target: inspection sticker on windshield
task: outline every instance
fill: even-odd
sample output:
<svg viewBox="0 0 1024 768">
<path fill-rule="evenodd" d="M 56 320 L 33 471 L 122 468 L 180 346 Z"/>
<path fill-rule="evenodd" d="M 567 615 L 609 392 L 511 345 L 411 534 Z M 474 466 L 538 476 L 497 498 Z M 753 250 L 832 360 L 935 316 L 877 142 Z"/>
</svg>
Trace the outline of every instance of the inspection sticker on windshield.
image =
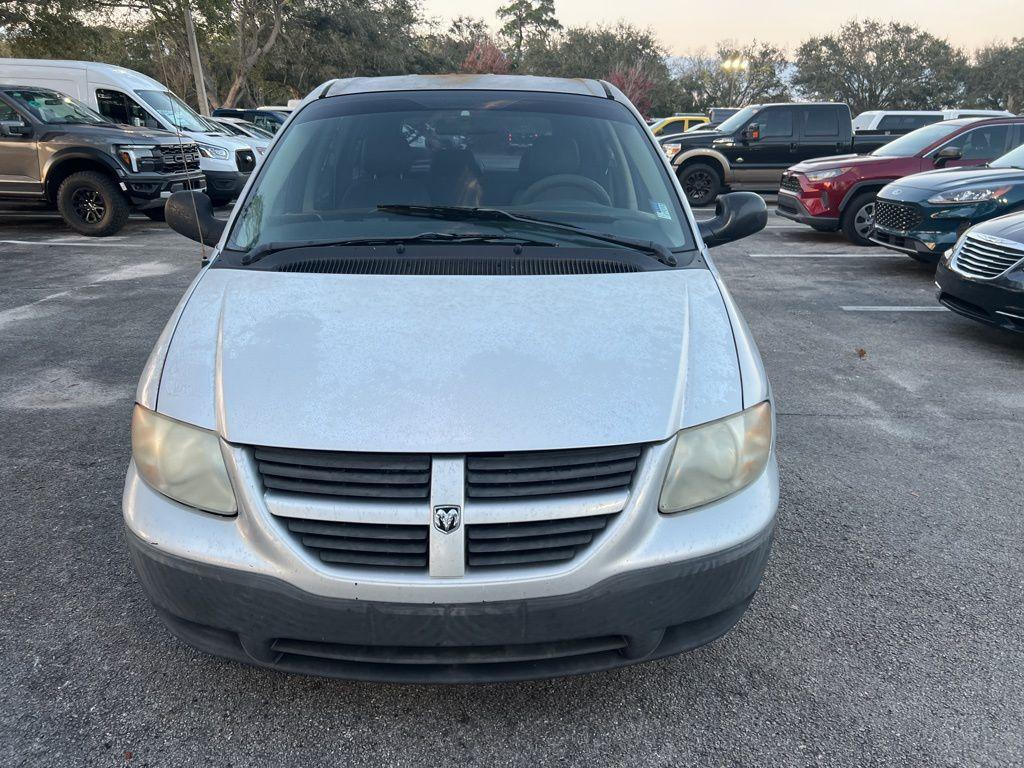
<svg viewBox="0 0 1024 768">
<path fill-rule="evenodd" d="M 651 202 L 653 211 L 657 217 L 668 220 L 672 218 L 670 210 L 667 205 L 659 201 L 653 200 Z"/>
</svg>

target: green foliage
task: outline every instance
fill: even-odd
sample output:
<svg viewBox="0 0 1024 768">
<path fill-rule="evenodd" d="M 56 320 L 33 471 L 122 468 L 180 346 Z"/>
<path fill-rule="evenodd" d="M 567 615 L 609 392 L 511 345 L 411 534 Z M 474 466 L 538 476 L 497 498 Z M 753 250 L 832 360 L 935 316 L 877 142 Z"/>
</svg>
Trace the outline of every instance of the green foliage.
<svg viewBox="0 0 1024 768">
<path fill-rule="evenodd" d="M 510 44 L 513 61 L 518 65 L 522 60 L 524 49 L 529 42 L 539 40 L 543 42 L 554 32 L 562 28 L 555 15 L 553 0 L 511 0 L 508 4 L 497 8 L 496 15 L 505 22 L 499 31 L 501 38 Z"/>
<path fill-rule="evenodd" d="M 835 33 L 809 39 L 799 47 L 795 63 L 796 71 L 792 82 L 807 98 L 848 102 L 854 114 L 869 109 L 920 109 L 958 106 L 963 101 L 968 67 L 967 56 L 944 40 L 904 23 L 854 20 L 846 23 Z"/>
<path fill-rule="evenodd" d="M 1024 111 L 1024 38 L 1015 38 L 1011 44 L 997 44 L 989 46 L 978 51 L 967 81 L 968 97 L 973 105 L 981 108 L 1004 109 L 1017 113 Z"/>
<path fill-rule="evenodd" d="M 700 54 L 678 61 L 677 69 L 681 87 L 690 93 L 692 103 L 706 109 L 716 106 L 733 107 L 756 103 L 787 101 L 791 98 L 785 75 L 788 63 L 784 52 L 776 46 L 755 42 L 741 46 L 726 42 L 719 43 L 713 55 Z"/>
</svg>

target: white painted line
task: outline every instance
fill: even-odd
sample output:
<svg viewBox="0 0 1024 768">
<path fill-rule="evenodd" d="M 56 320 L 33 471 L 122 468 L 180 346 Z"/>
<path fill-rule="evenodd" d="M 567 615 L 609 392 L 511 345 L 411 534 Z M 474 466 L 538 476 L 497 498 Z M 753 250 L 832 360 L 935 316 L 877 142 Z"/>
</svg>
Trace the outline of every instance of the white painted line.
<svg viewBox="0 0 1024 768">
<path fill-rule="evenodd" d="M 870 252 L 866 253 L 798 253 L 776 254 L 765 254 L 759 253 L 753 254 L 749 254 L 750 258 L 762 259 L 785 258 L 808 259 L 849 259 L 872 258 L 905 258 L 904 254 L 889 252 L 885 253 L 877 252 Z"/>
<path fill-rule="evenodd" d="M 858 312 L 944 312 L 949 310 L 943 306 L 938 305 L 934 306 L 842 306 L 841 309 L 845 311 Z"/>
<path fill-rule="evenodd" d="M 91 247 L 133 247 L 132 245 L 124 243 L 81 242 L 51 241 L 8 240 L 0 240 L 0 243 L 7 244 L 43 246 L 63 246 L 76 247 L 80 246 Z"/>
</svg>

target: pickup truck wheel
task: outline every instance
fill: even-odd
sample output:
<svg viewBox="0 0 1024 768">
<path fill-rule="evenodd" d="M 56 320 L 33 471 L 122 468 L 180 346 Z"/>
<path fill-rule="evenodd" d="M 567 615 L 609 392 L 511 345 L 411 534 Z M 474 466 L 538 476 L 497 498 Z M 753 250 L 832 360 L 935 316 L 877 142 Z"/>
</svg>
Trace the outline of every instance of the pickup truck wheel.
<svg viewBox="0 0 1024 768">
<path fill-rule="evenodd" d="M 681 185 L 691 206 L 701 206 L 710 204 L 715 200 L 721 190 L 722 182 L 717 170 L 708 164 L 702 163 L 694 163 L 684 167 L 678 174 Z"/>
<path fill-rule="evenodd" d="M 114 182 L 104 174 L 94 171 L 82 171 L 70 175 L 60 185 L 57 195 L 58 210 L 69 227 L 86 236 L 102 237 L 111 235 L 123 228 L 129 217 L 129 204 Z"/>
<path fill-rule="evenodd" d="M 874 192 L 867 192 L 859 195 L 852 200 L 842 215 L 841 224 L 842 231 L 851 243 L 862 246 L 871 246 L 876 245 L 868 239 L 874 226 L 875 200 L 876 196 Z"/>
<path fill-rule="evenodd" d="M 141 212 L 151 220 L 158 222 L 165 222 L 165 210 L 162 206 L 160 207 L 143 209 Z"/>
</svg>

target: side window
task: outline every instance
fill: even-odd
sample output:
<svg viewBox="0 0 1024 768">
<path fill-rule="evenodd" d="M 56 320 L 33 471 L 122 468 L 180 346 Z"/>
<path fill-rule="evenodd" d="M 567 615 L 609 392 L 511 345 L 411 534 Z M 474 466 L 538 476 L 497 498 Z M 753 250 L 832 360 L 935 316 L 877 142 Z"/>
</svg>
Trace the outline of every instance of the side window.
<svg viewBox="0 0 1024 768">
<path fill-rule="evenodd" d="M 24 124 L 24 120 L 20 114 L 4 102 L 0 101 L 0 121 L 7 122 L 15 122 Z"/>
<path fill-rule="evenodd" d="M 973 130 L 953 140 L 950 144 L 960 146 L 963 160 L 984 160 L 993 159 L 1005 153 L 1010 126 L 1006 125 L 994 125 Z"/>
<path fill-rule="evenodd" d="M 838 110 L 831 108 L 809 108 L 805 110 L 804 137 L 837 137 L 839 133 L 839 117 Z"/>
<path fill-rule="evenodd" d="M 130 97 L 119 91 L 103 89 L 96 89 L 98 112 L 112 122 L 140 127 L 159 128 L 158 123 L 136 102 Z"/>
<path fill-rule="evenodd" d="M 761 138 L 781 138 L 793 136 L 793 109 L 769 109 L 757 114 L 753 121 L 757 123 L 760 127 Z"/>
</svg>

